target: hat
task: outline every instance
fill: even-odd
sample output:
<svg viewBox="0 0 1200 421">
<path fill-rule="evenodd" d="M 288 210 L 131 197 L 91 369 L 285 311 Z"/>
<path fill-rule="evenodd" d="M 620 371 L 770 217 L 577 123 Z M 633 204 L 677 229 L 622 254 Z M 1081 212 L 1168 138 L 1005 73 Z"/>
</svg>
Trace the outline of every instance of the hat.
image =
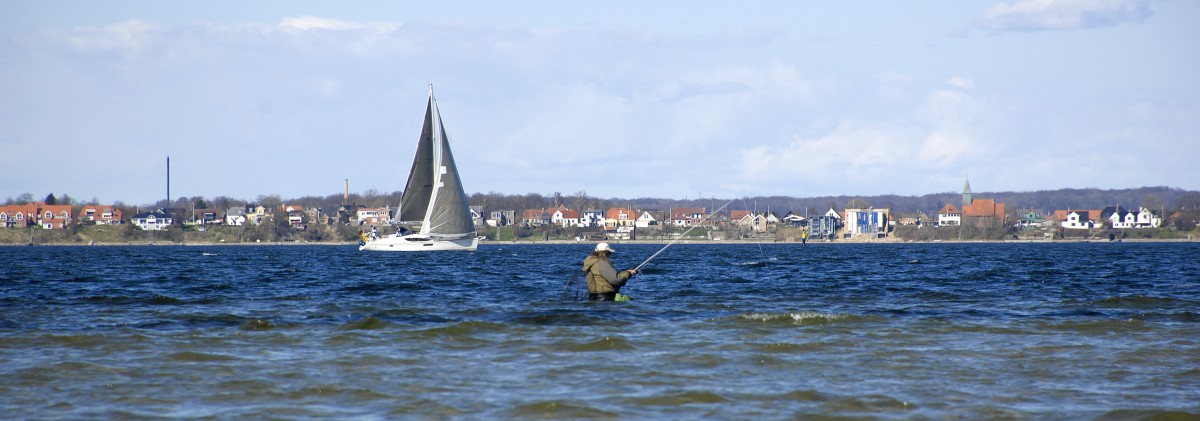
<svg viewBox="0 0 1200 421">
<path fill-rule="evenodd" d="M 596 245 L 595 251 L 599 252 L 600 251 L 606 251 L 612 253 L 616 251 L 610 247 L 608 243 L 604 242 L 601 242 Z"/>
</svg>

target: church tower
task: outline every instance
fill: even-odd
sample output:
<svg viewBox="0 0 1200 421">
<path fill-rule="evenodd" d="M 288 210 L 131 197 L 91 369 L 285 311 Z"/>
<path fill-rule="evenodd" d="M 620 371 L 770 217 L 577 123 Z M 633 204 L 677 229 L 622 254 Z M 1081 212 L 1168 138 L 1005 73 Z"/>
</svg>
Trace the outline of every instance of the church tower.
<svg viewBox="0 0 1200 421">
<path fill-rule="evenodd" d="M 962 194 L 962 206 L 965 207 L 971 205 L 972 201 L 972 194 L 969 183 L 969 178 L 967 178 Z"/>
</svg>

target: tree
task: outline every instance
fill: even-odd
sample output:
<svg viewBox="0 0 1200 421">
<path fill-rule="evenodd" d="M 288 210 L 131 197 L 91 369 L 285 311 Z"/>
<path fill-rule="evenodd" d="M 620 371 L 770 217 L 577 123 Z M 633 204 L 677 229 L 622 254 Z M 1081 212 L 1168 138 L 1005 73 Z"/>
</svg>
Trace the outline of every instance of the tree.
<svg viewBox="0 0 1200 421">
<path fill-rule="evenodd" d="M 855 197 L 848 202 L 846 206 L 847 209 L 864 209 L 868 208 L 866 201 L 861 197 Z"/>
<path fill-rule="evenodd" d="M 1156 211 L 1164 207 L 1164 204 L 1157 194 L 1150 193 L 1144 196 L 1141 202 L 1140 206 L 1152 210 Z M 1137 210 L 1137 207 L 1130 207 L 1134 210 Z"/>
<path fill-rule="evenodd" d="M 57 199 L 52 192 L 46 196 L 46 197 L 43 201 L 45 204 L 50 205 L 56 205 L 57 203 Z"/>
</svg>

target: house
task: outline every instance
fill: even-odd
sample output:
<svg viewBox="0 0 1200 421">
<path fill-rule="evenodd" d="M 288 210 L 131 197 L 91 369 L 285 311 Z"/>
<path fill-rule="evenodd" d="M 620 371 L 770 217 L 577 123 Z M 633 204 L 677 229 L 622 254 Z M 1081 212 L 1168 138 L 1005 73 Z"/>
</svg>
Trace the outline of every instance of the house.
<svg viewBox="0 0 1200 421">
<path fill-rule="evenodd" d="M 226 211 L 225 224 L 231 226 L 242 226 L 247 222 L 246 207 L 236 207 L 230 208 Z"/>
<path fill-rule="evenodd" d="M 604 227 L 605 215 L 604 211 L 597 209 L 592 209 L 581 212 L 580 216 L 580 227 Z"/>
<path fill-rule="evenodd" d="M 484 210 L 483 206 L 478 205 L 468 207 L 470 212 L 473 225 L 479 227 L 484 225 L 484 217 L 483 219 Z"/>
<path fill-rule="evenodd" d="M 219 216 L 219 212 L 215 209 L 194 209 L 192 212 L 192 220 L 195 225 L 207 225 L 220 224 L 224 221 Z"/>
<path fill-rule="evenodd" d="M 706 217 L 706 209 L 701 207 L 680 207 L 670 209 L 669 223 L 673 226 L 680 227 L 689 227 L 700 224 Z"/>
<path fill-rule="evenodd" d="M 606 214 L 604 223 L 606 228 L 611 227 L 636 227 L 636 220 L 638 216 L 634 210 L 624 207 L 613 207 L 615 208 L 610 208 Z"/>
<path fill-rule="evenodd" d="M 486 223 L 490 226 L 507 226 L 512 224 L 515 220 L 515 211 L 511 210 L 496 210 L 490 212 Z"/>
<path fill-rule="evenodd" d="M 1200 227 L 1200 210 L 1181 210 L 1172 213 L 1168 219 L 1168 224 L 1181 231 L 1190 231 Z"/>
<path fill-rule="evenodd" d="M 807 226 L 808 220 L 805 216 L 797 214 L 793 211 L 790 211 L 783 217 L 781 222 L 787 225 L 799 227 Z"/>
<path fill-rule="evenodd" d="M 0 206 L 0 227 L 9 228 L 24 228 L 37 223 L 38 215 L 38 206 L 35 204 L 27 204 L 23 205 L 16 205 Z"/>
<path fill-rule="evenodd" d="M 961 225 L 962 212 L 952 204 L 947 204 L 938 211 L 937 225 L 942 226 L 954 226 Z"/>
<path fill-rule="evenodd" d="M 289 226 L 299 230 L 303 230 L 306 229 L 305 218 L 307 216 L 305 207 L 297 205 L 281 205 L 280 210 L 287 215 L 287 220 Z"/>
<path fill-rule="evenodd" d="M 897 213 L 892 219 L 893 226 L 896 224 L 910 226 L 915 226 L 930 225 L 933 219 L 921 212 L 905 212 L 903 213 Z"/>
<path fill-rule="evenodd" d="M 665 218 L 665 212 L 659 211 L 642 211 L 641 215 L 635 220 L 635 227 L 642 228 L 657 227 Z"/>
<path fill-rule="evenodd" d="M 160 209 L 153 211 L 140 213 L 133 216 L 130 221 L 133 224 L 144 230 L 151 231 L 157 231 L 165 229 L 174 223 L 174 218 Z"/>
<path fill-rule="evenodd" d="M 256 225 L 262 224 L 264 220 L 273 218 L 273 214 L 269 213 L 266 206 L 250 204 L 246 206 L 246 222 Z"/>
<path fill-rule="evenodd" d="M 65 228 L 67 224 L 71 222 L 72 218 L 72 205 L 48 205 L 43 203 L 39 205 L 38 217 L 39 215 L 39 225 L 44 229 L 58 229 Z"/>
<path fill-rule="evenodd" d="M 551 223 L 550 213 L 544 209 L 527 209 L 521 213 L 521 222 L 527 227 L 537 227 L 542 225 L 546 225 Z"/>
<path fill-rule="evenodd" d="M 886 237 L 889 227 L 889 209 L 870 209 L 845 209 L 845 231 L 849 236 L 854 237 L 866 235 L 872 237 Z"/>
<path fill-rule="evenodd" d="M 1119 206 L 1114 207 L 1107 207 L 1101 210 L 1100 221 L 1105 221 L 1113 228 L 1149 228 L 1161 226 L 1162 222 L 1161 217 L 1151 210 L 1141 207 L 1136 211 L 1127 210 Z"/>
<path fill-rule="evenodd" d="M 773 212 L 769 210 L 763 215 L 768 226 L 773 226 L 781 223 L 782 219 Z"/>
<path fill-rule="evenodd" d="M 114 225 L 122 223 L 122 211 L 113 206 L 95 205 L 85 205 L 80 210 L 79 220 L 97 225 Z"/>
<path fill-rule="evenodd" d="M 1077 210 L 1075 211 L 1067 211 L 1067 212 L 1061 224 L 1062 227 L 1068 229 L 1090 229 L 1095 227 L 1096 219 L 1094 219 L 1089 215 L 1093 212 L 1085 210 Z"/>
<path fill-rule="evenodd" d="M 838 212 L 831 208 L 827 212 L 821 215 L 810 218 L 809 223 L 809 237 L 814 239 L 819 238 L 834 239 L 837 232 L 842 226 L 842 217 Z"/>
<path fill-rule="evenodd" d="M 557 207 L 549 210 L 551 223 L 564 227 L 578 226 L 580 223 L 580 215 L 578 211 L 572 210 L 560 205 Z"/>
<path fill-rule="evenodd" d="M 359 225 L 386 225 L 391 223 L 391 212 L 390 207 L 376 208 L 361 207 L 358 208 L 355 216 L 358 221 Z"/>
<path fill-rule="evenodd" d="M 1018 212 L 1018 220 L 1015 226 L 1026 230 L 1036 228 L 1042 225 L 1045 220 L 1041 212 L 1033 209 L 1027 209 Z"/>
<path fill-rule="evenodd" d="M 740 229 L 748 230 L 752 232 L 765 232 L 767 227 L 767 222 L 766 218 L 763 214 L 757 213 L 747 210 L 731 210 L 728 219 Z"/>
</svg>

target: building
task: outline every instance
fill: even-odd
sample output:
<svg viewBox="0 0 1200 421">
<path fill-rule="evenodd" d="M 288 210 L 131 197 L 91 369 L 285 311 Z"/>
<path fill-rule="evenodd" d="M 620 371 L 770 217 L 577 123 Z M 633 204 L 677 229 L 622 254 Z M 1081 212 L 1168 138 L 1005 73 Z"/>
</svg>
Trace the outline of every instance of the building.
<svg viewBox="0 0 1200 421">
<path fill-rule="evenodd" d="M 58 229 L 65 228 L 72 220 L 72 205 L 49 205 L 42 203 L 37 204 L 39 208 L 38 215 L 39 219 L 38 224 L 44 229 Z"/>
<path fill-rule="evenodd" d="M 238 206 L 238 207 L 229 208 L 226 212 L 225 220 L 225 224 L 231 226 L 242 226 L 247 222 L 246 211 L 245 207 Z"/>
<path fill-rule="evenodd" d="M 521 223 L 528 227 L 536 227 L 549 224 L 551 223 L 551 217 L 549 212 L 544 209 L 527 209 L 521 213 Z"/>
<path fill-rule="evenodd" d="M 889 230 L 890 220 L 889 209 L 846 209 L 844 222 L 845 232 L 849 237 L 867 236 L 874 237 L 886 237 Z"/>
<path fill-rule="evenodd" d="M 961 208 L 956 208 L 951 204 L 942 207 L 938 214 L 938 224 L 942 226 L 949 226 L 967 224 L 975 226 L 985 226 L 997 224 L 1002 225 L 1006 224 L 1007 216 L 1005 210 L 1006 204 L 996 203 L 994 199 L 977 199 L 973 197 L 968 180 L 966 180 L 962 194 Z"/>
<path fill-rule="evenodd" d="M 580 223 L 580 215 L 578 211 L 572 210 L 560 205 L 557 207 L 549 210 L 551 223 L 564 227 L 578 226 Z"/>
<path fill-rule="evenodd" d="M 960 210 L 952 204 L 947 204 L 938 211 L 937 225 L 942 226 L 956 226 L 961 225 L 962 211 Z"/>
<path fill-rule="evenodd" d="M 140 213 L 133 216 L 130 221 L 133 224 L 144 230 L 151 231 L 157 231 L 164 230 L 175 222 L 173 217 L 160 209 L 152 211 Z"/>
<path fill-rule="evenodd" d="M 670 209 L 670 214 L 668 223 L 677 227 L 689 227 L 698 225 L 705 220 L 707 212 L 705 208 L 701 207 L 679 207 Z"/>
<path fill-rule="evenodd" d="M 1055 211 L 1055 219 L 1060 221 L 1060 227 L 1067 229 L 1089 229 L 1094 228 L 1099 220 L 1100 210 L 1065 210 L 1065 211 Z"/>
<path fill-rule="evenodd" d="M 613 207 L 615 208 L 610 208 L 606 214 L 604 223 L 606 228 L 611 227 L 635 227 L 638 214 L 632 209 L 624 207 Z"/>
<path fill-rule="evenodd" d="M 810 218 L 809 223 L 809 237 L 814 238 L 835 239 L 838 231 L 842 226 L 842 217 L 838 212 L 831 208 L 827 212 L 821 215 Z"/>
<path fill-rule="evenodd" d="M 1114 228 L 1155 228 L 1162 225 L 1162 218 L 1155 212 L 1144 207 L 1140 207 L 1138 210 L 1134 211 L 1127 210 L 1119 206 L 1102 208 L 1100 215 L 1100 221 L 1107 222 L 1109 227 Z"/>
<path fill-rule="evenodd" d="M 386 225 L 391 223 L 391 214 L 390 207 L 378 208 L 373 208 L 361 207 L 357 209 L 355 217 L 359 225 Z"/>
<path fill-rule="evenodd" d="M 37 224 L 38 214 L 38 206 L 35 204 L 26 204 L 24 205 L 16 205 L 0 206 L 0 227 L 9 228 L 24 228 L 28 226 Z"/>
<path fill-rule="evenodd" d="M 731 210 L 729 216 L 730 222 L 737 226 L 739 230 L 745 230 L 758 233 L 767 231 L 767 219 L 764 214 L 753 212 L 749 210 Z"/>
</svg>

